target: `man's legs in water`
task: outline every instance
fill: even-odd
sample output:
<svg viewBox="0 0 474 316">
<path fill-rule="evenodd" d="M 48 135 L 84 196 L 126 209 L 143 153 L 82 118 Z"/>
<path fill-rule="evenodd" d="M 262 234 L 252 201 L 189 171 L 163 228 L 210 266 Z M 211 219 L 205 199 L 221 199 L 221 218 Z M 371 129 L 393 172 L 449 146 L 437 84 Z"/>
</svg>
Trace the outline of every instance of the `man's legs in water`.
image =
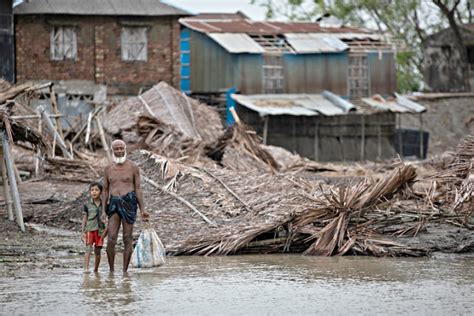
<svg viewBox="0 0 474 316">
<path fill-rule="evenodd" d="M 128 223 L 124 220 L 122 220 L 123 232 L 124 253 L 123 254 L 123 272 L 127 272 L 132 253 L 133 248 L 132 241 L 133 225 L 135 224 L 130 224 Z"/>
<path fill-rule="evenodd" d="M 120 228 L 121 220 L 120 216 L 116 213 L 109 218 L 108 223 L 108 235 L 106 251 L 110 270 L 112 273 L 114 270 L 115 252 L 115 248 L 117 241 L 118 233 Z"/>
</svg>

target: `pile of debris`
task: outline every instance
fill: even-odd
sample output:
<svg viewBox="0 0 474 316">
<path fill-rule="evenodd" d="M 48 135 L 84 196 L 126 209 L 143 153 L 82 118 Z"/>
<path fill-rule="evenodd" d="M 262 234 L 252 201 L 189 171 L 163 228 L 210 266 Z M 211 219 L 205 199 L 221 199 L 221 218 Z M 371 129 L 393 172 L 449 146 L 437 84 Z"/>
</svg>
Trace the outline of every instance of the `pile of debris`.
<svg viewBox="0 0 474 316">
<path fill-rule="evenodd" d="M 469 137 L 460 145 L 453 162 L 435 174 L 425 177 L 419 174 L 414 166 L 400 162 L 383 168 L 376 173 L 363 168 L 359 177 L 341 183 L 326 181 L 320 177 L 308 177 L 300 171 L 333 171 L 337 174 L 348 168 L 309 161 L 278 147 L 264 146 L 257 135 L 235 117 L 237 123 L 230 129 L 224 130 L 217 113 L 164 83 L 160 83 L 144 93 L 116 104 L 107 110 L 103 106 L 91 114 L 86 125 L 73 132 L 67 129 L 65 138 L 60 135 L 58 125 L 48 129 L 51 138 L 43 137 L 44 169 L 50 177 L 71 180 L 91 181 L 100 178 L 99 169 L 107 160 L 104 154 L 87 151 L 85 146 L 75 146 L 73 140 L 91 134 L 91 120 L 96 119 L 97 126 L 103 125 L 105 131 L 100 135 L 105 150 L 110 139 L 121 137 L 129 144 L 129 158 L 136 162 L 142 171 L 145 205 L 152 214 L 152 221 L 171 254 L 223 255 L 242 253 L 260 253 L 293 252 L 309 255 L 339 255 L 414 256 L 425 255 L 437 247 L 411 246 L 407 239 L 425 233 L 428 227 L 442 223 L 470 229 L 472 185 L 472 160 L 474 156 L 474 137 Z M 34 218 L 58 226 L 77 229 L 85 193 L 69 205 L 62 205 L 54 211 Z M 60 151 L 51 150 L 60 138 L 64 141 Z M 25 146 L 34 153 L 35 160 L 39 156 L 36 148 Z M 38 132 L 29 135 L 45 136 Z"/>
</svg>

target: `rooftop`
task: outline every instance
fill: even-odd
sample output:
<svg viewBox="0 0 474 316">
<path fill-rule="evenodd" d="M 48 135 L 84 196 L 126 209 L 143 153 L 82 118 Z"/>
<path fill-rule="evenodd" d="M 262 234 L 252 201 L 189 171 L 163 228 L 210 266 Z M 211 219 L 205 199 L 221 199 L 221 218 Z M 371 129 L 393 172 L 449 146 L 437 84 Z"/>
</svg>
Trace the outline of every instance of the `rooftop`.
<svg viewBox="0 0 474 316">
<path fill-rule="evenodd" d="M 75 0 L 36 0 L 28 2 L 23 2 L 14 8 L 14 15 L 43 14 L 86 15 L 108 15 L 131 16 L 185 16 L 190 15 L 190 13 L 170 5 L 157 0 L 83 0 L 79 1 Z"/>
</svg>

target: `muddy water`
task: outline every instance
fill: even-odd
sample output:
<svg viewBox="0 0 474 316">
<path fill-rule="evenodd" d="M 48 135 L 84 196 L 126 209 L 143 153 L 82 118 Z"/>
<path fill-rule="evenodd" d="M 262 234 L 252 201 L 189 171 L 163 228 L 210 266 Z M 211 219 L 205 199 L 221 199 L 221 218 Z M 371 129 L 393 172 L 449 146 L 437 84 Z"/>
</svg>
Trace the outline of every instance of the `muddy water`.
<svg viewBox="0 0 474 316">
<path fill-rule="evenodd" d="M 45 314 L 49 315 L 130 313 L 135 314 L 192 314 L 217 315 L 267 314 L 278 315 L 295 314 L 422 314 L 439 315 L 474 314 L 474 255 L 460 256 L 441 255 L 434 258 L 410 259 L 387 259 L 360 257 L 328 258 L 304 257 L 297 255 L 273 255 L 271 256 L 201 257 L 182 257 L 170 258 L 165 266 L 148 270 L 132 270 L 128 277 L 118 273 L 111 275 L 107 272 L 105 261 L 99 274 L 85 274 L 79 269 L 81 257 L 66 258 L 74 268 L 63 268 L 38 272 L 24 272 L 11 278 L 0 278 L 0 314 Z"/>
</svg>

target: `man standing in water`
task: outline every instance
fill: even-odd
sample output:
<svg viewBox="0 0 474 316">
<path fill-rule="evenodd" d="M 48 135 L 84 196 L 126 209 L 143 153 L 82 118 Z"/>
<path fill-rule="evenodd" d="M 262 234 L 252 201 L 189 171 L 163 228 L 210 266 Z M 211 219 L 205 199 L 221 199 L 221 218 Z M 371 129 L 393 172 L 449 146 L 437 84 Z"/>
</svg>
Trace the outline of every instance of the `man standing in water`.
<svg viewBox="0 0 474 316">
<path fill-rule="evenodd" d="M 110 270 L 114 272 L 115 248 L 120 227 L 121 224 L 124 229 L 122 230 L 124 247 L 123 260 L 123 272 L 127 272 L 132 253 L 132 238 L 133 226 L 136 220 L 137 207 L 139 207 L 143 220 L 148 220 L 149 214 L 144 210 L 143 196 L 140 181 L 140 175 L 138 166 L 134 162 L 127 160 L 126 153 L 126 144 L 121 140 L 114 140 L 111 145 L 113 162 L 105 168 L 104 175 L 102 220 L 105 222 L 106 217 L 108 217 L 108 236 L 106 249 Z"/>
</svg>

